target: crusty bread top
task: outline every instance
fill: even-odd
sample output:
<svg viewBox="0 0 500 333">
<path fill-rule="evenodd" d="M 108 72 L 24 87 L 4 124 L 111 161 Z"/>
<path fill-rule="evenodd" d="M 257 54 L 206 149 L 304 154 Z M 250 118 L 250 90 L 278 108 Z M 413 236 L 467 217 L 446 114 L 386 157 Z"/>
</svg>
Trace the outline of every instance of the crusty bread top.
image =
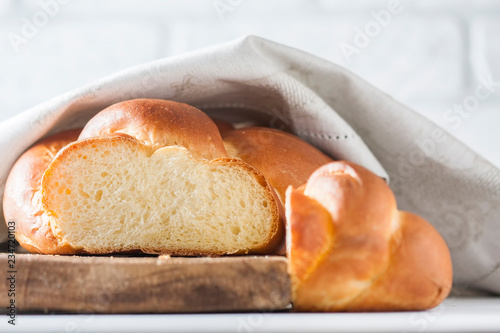
<svg viewBox="0 0 500 333">
<path fill-rule="evenodd" d="M 308 143 L 294 135 L 275 129 L 260 127 L 249 127 L 226 132 L 223 136 L 225 146 L 229 156 L 238 157 L 260 170 L 278 193 L 283 203 L 285 200 L 285 192 L 288 186 L 298 187 L 305 183 L 311 174 L 319 167 L 332 161 L 332 159 Z"/>
<path fill-rule="evenodd" d="M 103 110 L 91 119 L 84 128 L 79 139 L 102 136 L 106 136 L 116 133 L 126 134 L 136 138 L 139 142 L 150 146 L 154 150 L 167 146 L 176 145 L 185 147 L 194 155 L 210 160 L 216 158 L 227 157 L 218 128 L 206 114 L 194 107 L 187 104 L 157 99 L 136 99 L 117 103 Z"/>
<path fill-rule="evenodd" d="M 305 186 L 297 190 L 290 187 L 287 191 L 286 211 L 288 227 L 287 244 L 295 307 L 300 310 L 311 311 L 365 311 L 420 310 L 431 308 L 439 304 L 449 293 L 452 283 L 452 269 L 449 251 L 442 237 L 429 223 L 414 214 L 398 211 L 393 193 L 383 180 L 365 168 L 348 162 L 332 162 L 320 168 L 313 173 Z"/>
</svg>

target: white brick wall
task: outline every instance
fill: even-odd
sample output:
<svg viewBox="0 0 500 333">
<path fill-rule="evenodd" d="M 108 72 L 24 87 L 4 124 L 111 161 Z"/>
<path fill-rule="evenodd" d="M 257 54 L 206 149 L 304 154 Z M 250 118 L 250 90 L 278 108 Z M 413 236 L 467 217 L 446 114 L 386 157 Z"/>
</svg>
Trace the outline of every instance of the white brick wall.
<svg viewBox="0 0 500 333">
<path fill-rule="evenodd" d="M 67 4 L 50 8 L 54 16 L 16 53 L 8 40 L 9 33 L 20 34 L 26 19 L 32 22 L 44 5 L 56 0 L 0 0 L 0 122 L 47 99 L 103 76 L 140 63 L 226 41 L 247 34 L 255 34 L 297 47 L 343 65 L 441 125 L 496 164 L 500 166 L 500 151 L 497 147 L 500 142 L 500 87 L 478 106 L 476 110 L 455 129 L 442 118 L 446 110 L 473 94 L 479 78 L 491 75 L 494 81 L 500 81 L 500 2 L 493 0 L 470 1 L 464 0 L 277 0 L 207 0 L 203 1 L 137 0 L 64 0 Z M 373 12 L 388 11 L 391 1 L 398 2 L 398 12 L 390 15 L 390 22 L 371 38 L 368 45 L 347 59 L 339 48 L 345 43 L 353 45 L 358 29 L 363 29 L 375 20 Z M 233 3 L 234 7 L 222 14 L 216 10 L 215 3 Z"/>
<path fill-rule="evenodd" d="M 474 76 L 480 76 L 490 74 L 495 78 L 500 78 L 500 63 L 499 59 L 500 53 L 500 23 L 497 16 L 490 17 L 481 16 L 472 21 L 470 34 L 471 36 L 471 42 L 470 57 Z M 498 89 L 495 94 L 500 98 L 500 89 Z"/>
</svg>

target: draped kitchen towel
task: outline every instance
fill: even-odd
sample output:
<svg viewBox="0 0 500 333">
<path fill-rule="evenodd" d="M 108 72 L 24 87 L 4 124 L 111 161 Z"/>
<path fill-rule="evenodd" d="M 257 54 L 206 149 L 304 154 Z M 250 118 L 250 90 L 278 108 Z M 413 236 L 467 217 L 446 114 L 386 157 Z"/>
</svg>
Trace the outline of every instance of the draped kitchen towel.
<svg viewBox="0 0 500 333">
<path fill-rule="evenodd" d="M 500 293 L 500 176 L 500 170 L 434 124 L 375 88 L 344 68 L 295 49 L 253 36 L 249 36 L 209 48 L 148 63 L 110 76 L 46 102 L 0 124 L 0 193 L 3 197 L 5 181 L 13 164 L 23 151 L 45 135 L 65 129 L 81 126 L 100 110 L 116 102 L 134 98 L 154 98 L 169 99 L 194 105 L 212 115 L 235 121 L 253 121 L 260 124 L 288 130 L 300 136 L 336 159 L 345 159 L 362 165 L 388 180 L 397 197 L 399 208 L 419 214 L 432 223 L 444 237 L 451 251 L 456 284 L 479 288 Z M 0 234 L 0 241 L 6 240 L 6 229 L 2 220 Z"/>
</svg>

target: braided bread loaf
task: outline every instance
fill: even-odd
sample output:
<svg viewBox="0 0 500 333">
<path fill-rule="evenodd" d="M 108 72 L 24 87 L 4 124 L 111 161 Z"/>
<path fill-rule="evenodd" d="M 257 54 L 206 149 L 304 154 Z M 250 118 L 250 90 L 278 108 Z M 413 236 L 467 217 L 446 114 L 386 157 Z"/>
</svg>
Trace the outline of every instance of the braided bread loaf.
<svg viewBox="0 0 500 333">
<path fill-rule="evenodd" d="M 239 159 L 228 158 L 216 124 L 200 110 L 185 104 L 161 100 L 133 100 L 116 104 L 102 111 L 89 121 L 76 142 L 75 132 L 61 134 L 47 139 L 28 150 L 15 164 L 7 181 L 4 208 L 6 220 L 18 222 L 18 241 L 31 250 L 43 253 L 108 253 L 130 251 L 184 255 L 211 255 L 272 252 L 283 242 L 284 232 L 281 204 L 274 191 L 260 171 Z M 42 161 L 34 163 L 40 156 L 46 156 Z"/>
<path fill-rule="evenodd" d="M 444 241 L 435 229 L 423 219 L 411 213 L 398 211 L 393 193 L 383 180 L 363 167 L 347 162 L 332 162 L 315 171 L 304 186 L 298 189 L 290 187 L 287 191 L 286 212 L 288 226 L 287 247 L 292 279 L 294 306 L 297 310 L 316 311 L 363 311 L 418 310 L 431 308 L 437 305 L 449 294 L 452 283 L 452 269 L 449 251 Z"/>
</svg>

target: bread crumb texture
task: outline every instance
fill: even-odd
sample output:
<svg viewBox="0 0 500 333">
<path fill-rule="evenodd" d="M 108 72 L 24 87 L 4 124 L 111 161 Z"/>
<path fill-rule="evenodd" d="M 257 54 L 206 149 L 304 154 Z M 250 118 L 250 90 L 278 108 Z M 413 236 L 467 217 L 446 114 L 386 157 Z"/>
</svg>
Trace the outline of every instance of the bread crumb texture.
<svg viewBox="0 0 500 333">
<path fill-rule="evenodd" d="M 139 250 L 152 253 L 193 254 L 199 253 L 216 254 L 249 253 L 264 248 L 277 231 L 276 205 L 268 187 L 249 165 L 226 158 L 209 161 L 193 157 L 185 148 L 177 146 L 164 147 L 153 152 L 133 138 L 117 136 L 82 140 L 69 145 L 61 151 L 46 171 L 42 179 L 43 205 L 46 213 L 53 217 L 56 235 L 76 248 L 92 253 L 104 253 Z"/>
</svg>

